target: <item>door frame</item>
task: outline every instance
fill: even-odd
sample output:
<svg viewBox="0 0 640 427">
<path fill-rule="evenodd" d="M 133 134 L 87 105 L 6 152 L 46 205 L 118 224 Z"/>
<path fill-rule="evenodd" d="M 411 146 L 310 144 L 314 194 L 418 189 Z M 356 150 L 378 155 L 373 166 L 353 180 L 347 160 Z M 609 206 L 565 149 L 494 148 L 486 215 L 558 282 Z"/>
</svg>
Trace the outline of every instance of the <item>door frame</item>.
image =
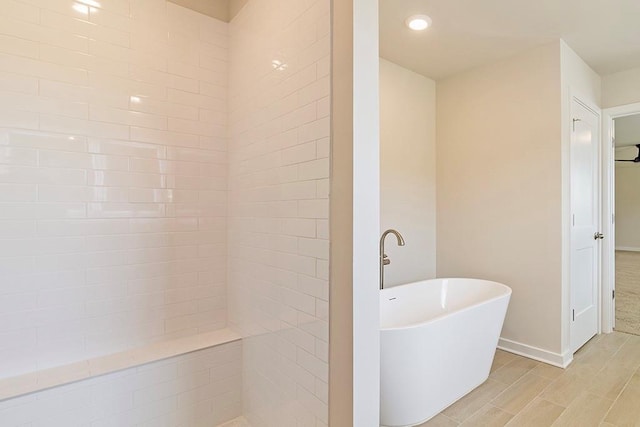
<svg viewBox="0 0 640 427">
<path fill-rule="evenodd" d="M 606 236 L 603 240 L 601 278 L 602 287 L 601 298 L 601 333 L 612 333 L 615 325 L 615 301 L 613 297 L 613 292 L 615 288 L 615 223 L 614 219 L 615 207 L 615 168 L 613 144 L 614 119 L 631 115 L 640 114 L 640 102 L 626 105 L 602 109 L 602 168 L 603 172 L 602 187 L 603 200 L 602 209 L 602 233 Z"/>
</svg>

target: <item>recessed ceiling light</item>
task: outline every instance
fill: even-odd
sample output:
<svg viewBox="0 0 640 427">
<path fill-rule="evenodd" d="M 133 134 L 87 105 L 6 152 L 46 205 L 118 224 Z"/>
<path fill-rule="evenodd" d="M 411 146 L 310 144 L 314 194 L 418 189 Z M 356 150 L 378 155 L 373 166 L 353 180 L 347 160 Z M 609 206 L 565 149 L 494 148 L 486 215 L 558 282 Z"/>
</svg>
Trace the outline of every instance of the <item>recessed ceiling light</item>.
<svg viewBox="0 0 640 427">
<path fill-rule="evenodd" d="M 426 15 L 413 15 L 406 19 L 405 24 L 411 29 L 417 31 L 421 31 L 426 29 L 430 27 L 432 23 L 432 21 L 430 17 Z"/>
</svg>

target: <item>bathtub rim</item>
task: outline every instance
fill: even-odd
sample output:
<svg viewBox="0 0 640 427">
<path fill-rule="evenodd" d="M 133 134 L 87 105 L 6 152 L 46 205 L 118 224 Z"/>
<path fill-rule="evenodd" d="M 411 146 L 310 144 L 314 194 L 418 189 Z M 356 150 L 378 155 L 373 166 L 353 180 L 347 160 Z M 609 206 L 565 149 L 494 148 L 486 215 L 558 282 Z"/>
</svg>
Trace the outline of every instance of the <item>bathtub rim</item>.
<svg viewBox="0 0 640 427">
<path fill-rule="evenodd" d="M 427 279 L 398 285 L 380 290 L 380 300 L 383 292 L 392 289 L 410 286 L 418 283 L 442 280 L 465 280 L 474 282 L 485 282 L 500 286 L 505 289 L 505 293 L 492 298 L 486 299 L 452 312 L 446 312 L 429 319 L 417 323 L 413 323 L 401 326 L 391 327 L 379 327 L 380 333 L 391 331 L 408 330 L 418 328 L 430 324 L 457 313 L 461 313 L 469 310 L 484 304 L 499 300 L 506 297 L 510 298 L 512 294 L 512 289 L 508 286 L 502 283 L 484 279 L 459 277 L 445 277 L 441 278 Z"/>
</svg>

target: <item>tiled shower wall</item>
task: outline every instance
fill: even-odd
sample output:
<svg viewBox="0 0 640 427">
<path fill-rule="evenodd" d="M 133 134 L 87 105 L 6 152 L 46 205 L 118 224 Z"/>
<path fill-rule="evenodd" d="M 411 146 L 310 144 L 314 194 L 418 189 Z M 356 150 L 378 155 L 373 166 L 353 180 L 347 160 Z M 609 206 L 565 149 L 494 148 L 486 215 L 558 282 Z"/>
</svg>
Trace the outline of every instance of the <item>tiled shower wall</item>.
<svg viewBox="0 0 640 427">
<path fill-rule="evenodd" d="M 226 326 L 226 255 L 227 145 L 226 136 L 227 24 L 161 0 L 1 0 L 0 5 L 0 253 L 0 378 L 109 353 L 154 341 L 220 328 Z"/>
<path fill-rule="evenodd" d="M 244 414 L 253 425 L 262 427 L 321 426 L 327 424 L 328 340 L 328 275 L 329 235 L 328 230 L 330 67 L 330 0 L 250 0 L 230 25 L 230 61 L 229 112 L 230 116 L 229 177 L 229 317 L 231 325 L 243 334 L 244 379 L 243 396 Z"/>
</svg>

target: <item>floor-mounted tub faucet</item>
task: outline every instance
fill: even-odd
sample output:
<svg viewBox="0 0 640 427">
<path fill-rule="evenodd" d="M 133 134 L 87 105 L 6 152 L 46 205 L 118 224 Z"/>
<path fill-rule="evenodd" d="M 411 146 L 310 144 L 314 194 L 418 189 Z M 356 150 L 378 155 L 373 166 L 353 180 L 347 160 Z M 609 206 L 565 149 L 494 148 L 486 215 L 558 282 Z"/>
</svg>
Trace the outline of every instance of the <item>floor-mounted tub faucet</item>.
<svg viewBox="0 0 640 427">
<path fill-rule="evenodd" d="M 384 248 L 385 243 L 385 239 L 388 234 L 394 234 L 396 237 L 398 246 L 404 246 L 405 242 L 402 236 L 399 232 L 394 229 L 387 229 L 381 236 L 379 245 L 380 249 L 380 257 L 379 261 L 380 267 L 380 289 L 384 289 L 384 266 L 389 264 L 392 262 L 385 253 Z"/>
</svg>

